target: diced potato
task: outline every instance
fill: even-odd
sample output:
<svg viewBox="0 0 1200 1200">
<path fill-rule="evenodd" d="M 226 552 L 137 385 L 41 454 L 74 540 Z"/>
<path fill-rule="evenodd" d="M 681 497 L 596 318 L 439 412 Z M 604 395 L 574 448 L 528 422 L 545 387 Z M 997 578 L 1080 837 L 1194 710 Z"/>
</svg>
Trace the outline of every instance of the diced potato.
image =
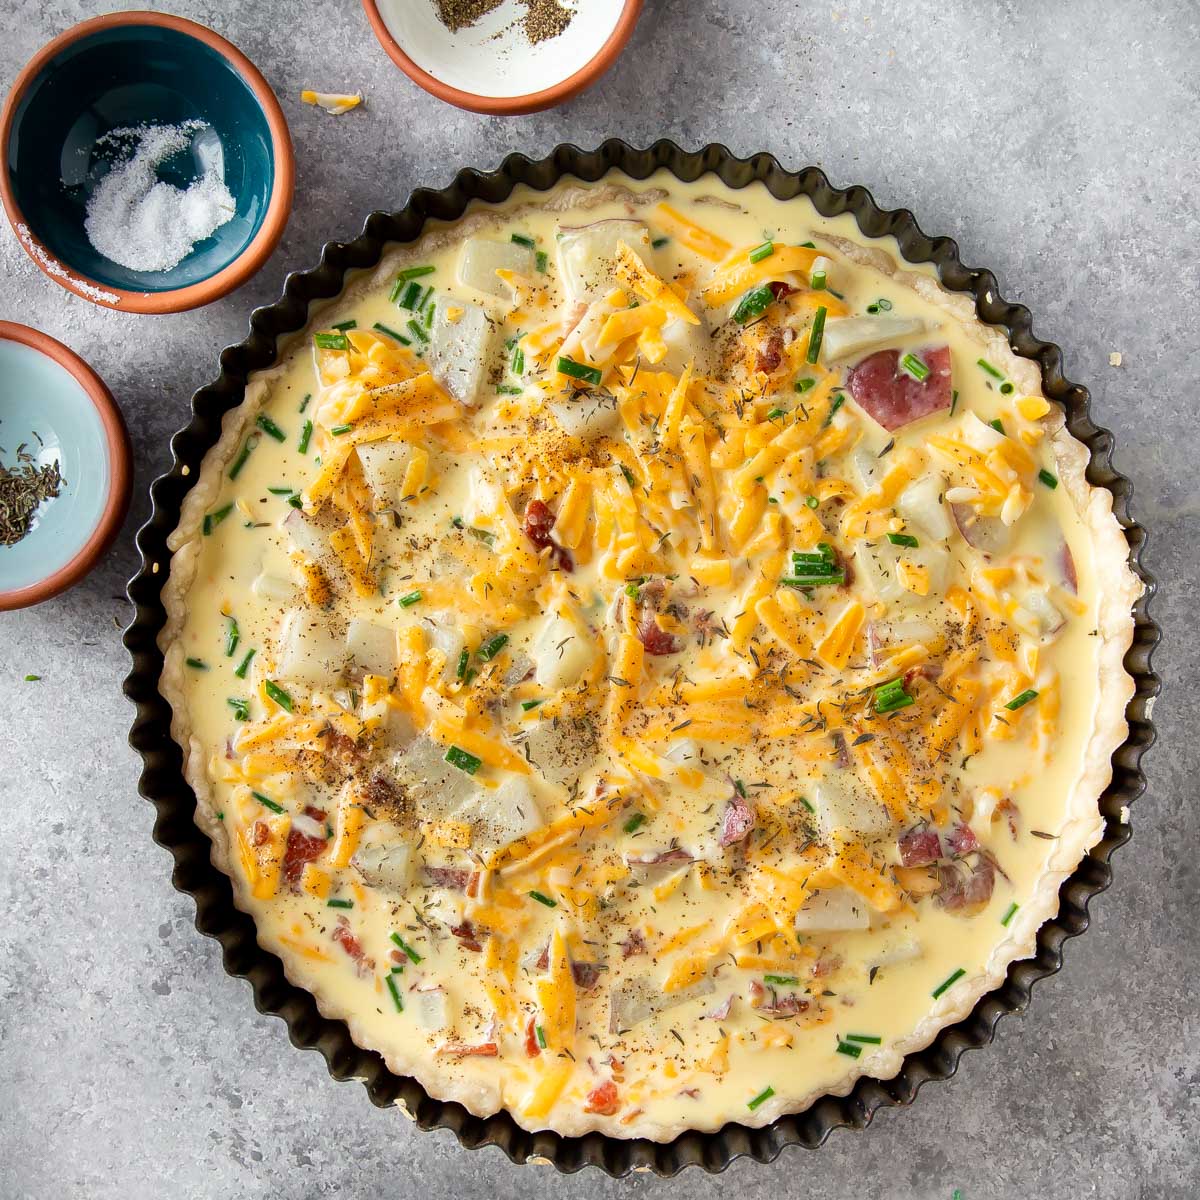
<svg viewBox="0 0 1200 1200">
<path fill-rule="evenodd" d="M 619 421 L 619 412 L 615 398 L 606 392 L 596 391 L 587 391 L 574 398 L 557 401 L 546 406 L 565 433 L 588 440 L 604 435 L 615 429 Z"/>
<path fill-rule="evenodd" d="M 442 677 L 445 682 L 451 682 L 457 678 L 457 669 L 460 656 L 465 644 L 465 638 L 452 613 L 439 612 L 422 622 L 428 634 L 433 647 L 441 652 L 444 657 Z"/>
<path fill-rule="evenodd" d="M 449 1023 L 448 1003 L 446 991 L 440 987 L 418 990 L 405 996 L 411 1005 L 417 1022 L 424 1030 L 435 1031 L 445 1028 Z"/>
<path fill-rule="evenodd" d="M 838 887 L 817 892 L 796 912 L 795 927 L 799 933 L 828 932 L 838 932 L 865 929 L 870 925 L 870 907 L 851 889 Z"/>
<path fill-rule="evenodd" d="M 557 261 L 560 280 L 568 307 L 580 302 L 589 303 L 605 296 L 616 284 L 614 269 L 618 246 L 622 242 L 648 263 L 652 254 L 649 232 L 641 221 L 618 218 L 600 221 L 581 227 L 561 227 L 557 241 Z"/>
<path fill-rule="evenodd" d="M 476 849 L 496 849 L 541 827 L 545 823 L 542 811 L 528 780 L 518 776 L 509 776 L 497 788 L 479 788 L 454 814 L 456 818 L 469 822 L 472 829 L 472 847 Z"/>
<path fill-rule="evenodd" d="M 256 576 L 251 585 L 251 591 L 257 598 L 278 603 L 286 603 L 294 599 L 296 592 L 296 585 L 289 579 L 263 572 Z"/>
<path fill-rule="evenodd" d="M 647 974 L 629 979 L 611 993 L 609 1031 L 615 1033 L 629 1029 L 657 1014 L 695 999 L 712 994 L 717 989 L 713 978 L 706 976 L 691 985 L 669 993 L 663 992 L 653 977 Z"/>
<path fill-rule="evenodd" d="M 511 288 L 495 273 L 499 270 L 506 270 L 531 278 L 536 274 L 535 252 L 524 245 L 510 241 L 501 242 L 472 236 L 464 241 L 458 264 L 457 277 L 461 285 L 505 301 L 511 300 Z"/>
<path fill-rule="evenodd" d="M 414 857 L 412 845 L 401 830 L 390 821 L 377 821 L 368 826 L 361 836 L 350 864 L 358 870 L 367 885 L 402 896 L 412 884 Z"/>
<path fill-rule="evenodd" d="M 414 454 L 414 448 L 410 443 L 402 441 L 381 441 L 358 446 L 357 452 L 364 476 L 374 496 L 376 510 L 399 509 L 402 498 L 404 477 Z"/>
<path fill-rule="evenodd" d="M 590 638 L 584 634 L 576 624 L 555 611 L 547 619 L 535 638 L 531 650 L 535 666 L 535 677 L 540 686 L 549 690 L 557 691 L 576 683 L 594 660 L 595 648 Z"/>
<path fill-rule="evenodd" d="M 348 652 L 344 642 L 333 635 L 328 626 L 321 618 L 301 609 L 292 609 L 284 618 L 279 641 L 278 670 L 280 678 L 309 685 L 314 688 L 333 689 L 342 676 L 348 657 Z"/>
<path fill-rule="evenodd" d="M 434 314 L 429 332 L 430 340 L 426 355 L 433 375 L 463 406 L 472 407 L 477 402 L 495 339 L 495 327 L 481 306 L 439 296 L 434 300 Z M 458 314 L 455 320 L 450 320 L 449 311 L 452 307 Z"/>
<path fill-rule="evenodd" d="M 889 812 L 878 800 L 870 789 L 850 769 L 829 773 L 811 789 L 811 798 L 816 808 L 816 819 L 823 840 L 829 842 L 838 834 L 848 835 L 855 839 L 869 839 L 884 836 L 893 829 L 893 821 Z"/>
<path fill-rule="evenodd" d="M 937 541 L 944 541 L 950 537 L 953 527 L 943 499 L 946 483 L 940 474 L 935 473 L 923 477 L 909 485 L 898 497 L 897 508 L 906 523 L 917 536 Z"/>
<path fill-rule="evenodd" d="M 396 633 L 394 629 L 377 625 L 359 618 L 350 620 L 347 630 L 346 648 L 350 657 L 358 667 L 377 675 L 390 676 L 395 670 L 397 663 L 397 646 Z"/>
<path fill-rule="evenodd" d="M 907 336 L 922 332 L 926 328 L 924 320 L 916 318 L 873 316 L 852 317 L 831 319 L 825 325 L 822 348 L 824 361 L 832 361 L 878 348 L 897 341 Z"/>
<path fill-rule="evenodd" d="M 442 820 L 449 816 L 474 793 L 479 784 L 472 776 L 445 761 L 446 747 L 425 735 L 420 735 L 405 750 L 395 755 L 392 761 L 393 772 L 399 783 L 416 804 L 421 821 Z"/>
</svg>

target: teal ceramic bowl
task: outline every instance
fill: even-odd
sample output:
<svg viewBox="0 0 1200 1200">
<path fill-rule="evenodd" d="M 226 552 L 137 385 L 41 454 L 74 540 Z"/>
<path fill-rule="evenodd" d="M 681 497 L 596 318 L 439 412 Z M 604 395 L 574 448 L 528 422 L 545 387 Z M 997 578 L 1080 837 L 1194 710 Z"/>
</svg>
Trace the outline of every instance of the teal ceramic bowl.
<svg viewBox="0 0 1200 1200">
<path fill-rule="evenodd" d="M 13 545 L 0 545 L 0 611 L 30 606 L 57 594 L 79 581 L 107 550 L 120 528 L 127 510 L 131 488 L 131 454 L 125 425 L 110 393 L 98 375 L 67 347 L 39 331 L 17 324 L 0 321 L 0 462 L 10 469 L 17 468 L 21 446 L 36 469 L 57 462 L 62 480 L 57 497 L 43 501 L 35 512 L 26 535 Z"/>
<path fill-rule="evenodd" d="M 236 48 L 202 25 L 162 13 L 126 12 L 96 18 L 69 29 L 41 50 L 19 75 L 0 114 L 0 196 L 17 236 L 34 261 L 57 283 L 96 303 L 128 311 L 159 313 L 195 308 L 229 292 L 256 271 L 274 249 L 285 227 L 292 203 L 294 160 L 288 129 L 277 99 L 258 70 Z M 236 206 L 232 216 L 168 271 L 137 271 L 117 263 L 94 249 L 84 228 L 89 200 L 114 163 L 114 142 L 96 143 L 108 134 L 149 124 L 177 126 L 196 121 L 209 128 L 196 134 L 188 147 L 161 162 L 157 178 L 182 189 L 204 174 L 206 163 L 216 163 Z"/>
</svg>

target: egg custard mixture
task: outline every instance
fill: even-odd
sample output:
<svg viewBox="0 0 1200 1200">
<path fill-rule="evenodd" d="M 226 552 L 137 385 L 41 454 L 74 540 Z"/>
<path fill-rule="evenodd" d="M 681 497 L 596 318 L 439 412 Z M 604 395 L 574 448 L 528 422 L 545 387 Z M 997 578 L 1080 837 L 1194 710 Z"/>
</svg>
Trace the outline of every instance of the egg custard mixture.
<svg viewBox="0 0 1200 1200">
<path fill-rule="evenodd" d="M 758 1126 L 868 1075 L 885 1078 L 996 985 L 1057 909 L 1057 889 L 1103 832 L 1099 806 L 1133 686 L 1123 667 L 1138 589 L 1108 495 L 1085 482 L 1087 455 L 1040 392 L 1039 372 L 924 269 L 900 269 L 895 243 L 865 240 L 849 216 L 826 220 L 808 202 L 664 177 L 528 191 L 429 231 L 353 282 L 249 389 L 206 459 L 173 538 L 163 683 L 214 859 L 289 977 L 399 1073 L 483 1116 L 506 1108 L 524 1128 L 661 1139 L 734 1121 Z"/>
</svg>

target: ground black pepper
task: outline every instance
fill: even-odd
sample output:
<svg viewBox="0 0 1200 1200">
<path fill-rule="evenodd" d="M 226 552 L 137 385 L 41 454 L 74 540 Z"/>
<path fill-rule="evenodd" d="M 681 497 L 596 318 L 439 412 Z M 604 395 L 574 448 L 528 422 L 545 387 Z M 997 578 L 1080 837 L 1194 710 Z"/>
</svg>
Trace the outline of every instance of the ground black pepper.
<svg viewBox="0 0 1200 1200">
<path fill-rule="evenodd" d="M 558 0 L 520 0 L 527 10 L 519 22 L 530 44 L 535 45 L 561 35 L 573 20 L 574 12 L 562 6 Z M 437 17 L 446 28 L 455 33 L 478 22 L 481 18 L 499 7 L 503 0 L 434 0 Z"/>
<path fill-rule="evenodd" d="M 457 32 L 461 29 L 475 24 L 480 18 L 497 8 L 504 0 L 435 0 L 438 19 L 452 32 Z"/>
</svg>

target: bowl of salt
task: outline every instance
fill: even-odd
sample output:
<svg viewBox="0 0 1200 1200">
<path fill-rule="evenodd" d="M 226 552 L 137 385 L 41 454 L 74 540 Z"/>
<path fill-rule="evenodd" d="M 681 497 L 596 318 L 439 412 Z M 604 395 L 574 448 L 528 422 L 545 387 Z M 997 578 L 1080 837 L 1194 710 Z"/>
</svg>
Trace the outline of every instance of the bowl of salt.
<svg viewBox="0 0 1200 1200">
<path fill-rule="evenodd" d="M 293 203 L 294 158 L 286 121 L 275 95 L 257 68 L 235 46 L 200 24 L 158 12 L 122 12 L 84 21 L 52 40 L 21 70 L 0 112 L 0 199 L 22 246 L 49 278 L 91 302 L 124 311 L 147 313 L 179 312 L 203 305 L 233 290 L 260 268 L 280 240 Z"/>
</svg>

